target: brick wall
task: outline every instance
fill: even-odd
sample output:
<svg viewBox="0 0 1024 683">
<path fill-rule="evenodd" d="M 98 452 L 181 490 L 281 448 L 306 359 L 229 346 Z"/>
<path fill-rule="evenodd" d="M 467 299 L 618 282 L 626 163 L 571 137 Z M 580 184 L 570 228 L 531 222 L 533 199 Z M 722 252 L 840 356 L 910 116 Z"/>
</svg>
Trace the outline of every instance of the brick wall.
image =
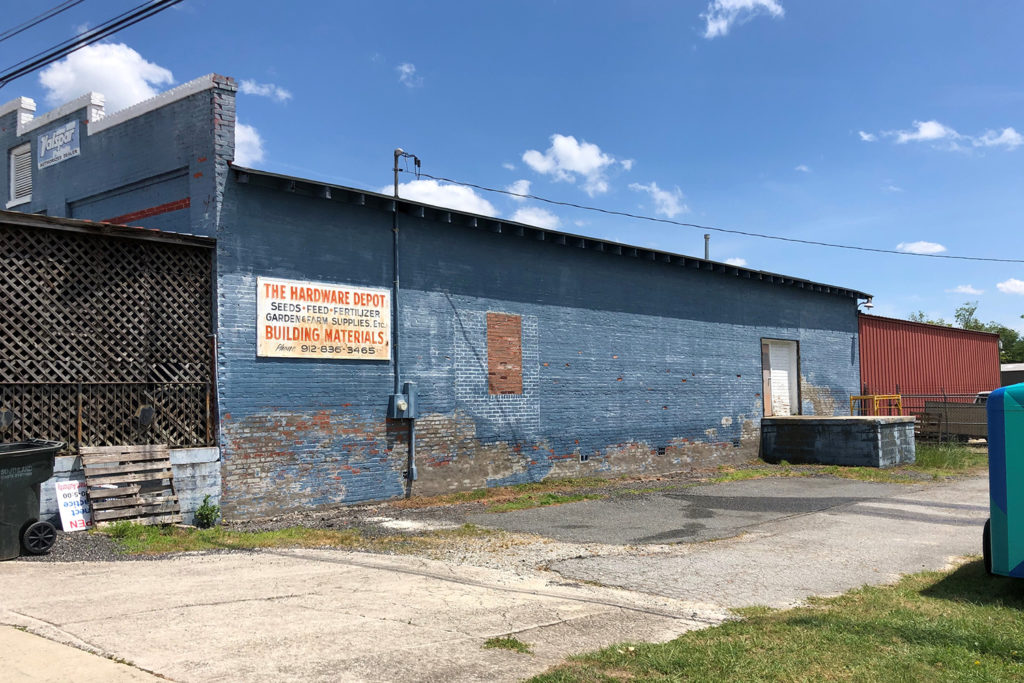
<svg viewBox="0 0 1024 683">
<path fill-rule="evenodd" d="M 523 392 L 521 316 L 488 312 L 487 321 L 488 394 L 511 395 L 521 395 Z"/>
<path fill-rule="evenodd" d="M 417 421 L 418 493 L 426 494 L 581 474 L 656 473 L 751 459 L 757 454 L 762 401 L 760 348 L 762 338 L 799 340 L 803 412 L 825 414 L 841 410 L 858 385 L 856 302 L 849 298 L 653 261 L 580 249 L 402 214 L 402 292 L 399 300 L 403 380 L 418 383 L 420 417 Z M 382 209 L 228 180 L 218 248 L 219 380 L 225 514 L 231 517 L 272 514 L 295 507 L 388 498 L 402 493 L 406 453 L 405 424 L 384 418 L 393 380 L 390 362 L 324 361 L 256 358 L 255 351 L 255 288 L 258 275 L 386 287 L 390 285 L 391 214 Z"/>
</svg>

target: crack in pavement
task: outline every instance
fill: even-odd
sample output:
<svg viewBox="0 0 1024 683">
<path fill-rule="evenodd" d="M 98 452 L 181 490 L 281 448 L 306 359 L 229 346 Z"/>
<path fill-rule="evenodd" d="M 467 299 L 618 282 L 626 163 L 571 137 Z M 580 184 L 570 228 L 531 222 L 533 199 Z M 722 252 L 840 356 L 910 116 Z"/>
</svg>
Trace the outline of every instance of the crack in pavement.
<svg viewBox="0 0 1024 683">
<path fill-rule="evenodd" d="M 314 557 L 298 554 L 285 553 L 278 551 L 267 551 L 268 554 L 273 554 L 283 557 L 290 557 L 309 561 L 354 566 L 381 571 L 388 571 L 426 578 L 431 578 L 447 582 L 489 590 L 597 605 L 684 621 L 704 621 L 713 626 L 721 622 L 694 616 L 683 616 L 652 609 L 619 603 L 598 598 L 587 598 L 540 590 L 498 586 L 494 584 L 460 577 L 448 577 L 437 572 L 390 566 L 383 566 L 378 563 L 348 559 L 321 557 Z M 662 599 L 666 596 L 656 596 Z"/>
<path fill-rule="evenodd" d="M 138 615 L 157 612 L 166 612 L 173 609 L 191 609 L 254 602 L 273 602 L 292 598 L 305 597 L 317 595 L 315 592 L 300 593 L 249 598 L 241 598 L 229 600 L 182 604 L 132 611 L 132 615 Z M 110 616 L 106 616 L 88 619 L 82 619 L 64 622 L 64 625 L 82 624 L 105 621 L 116 617 Z"/>
</svg>

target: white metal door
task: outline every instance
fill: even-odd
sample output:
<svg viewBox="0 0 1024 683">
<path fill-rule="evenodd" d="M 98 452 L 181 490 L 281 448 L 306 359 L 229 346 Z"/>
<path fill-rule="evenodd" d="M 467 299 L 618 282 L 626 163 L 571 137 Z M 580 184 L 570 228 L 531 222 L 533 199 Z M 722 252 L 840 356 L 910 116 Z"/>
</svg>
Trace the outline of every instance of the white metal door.
<svg viewBox="0 0 1024 683">
<path fill-rule="evenodd" d="M 798 390 L 799 386 L 797 342 L 792 341 L 766 340 L 762 346 L 762 361 L 767 365 L 764 369 L 765 391 L 765 414 L 772 416 L 786 416 L 800 414 L 800 410 Z"/>
</svg>

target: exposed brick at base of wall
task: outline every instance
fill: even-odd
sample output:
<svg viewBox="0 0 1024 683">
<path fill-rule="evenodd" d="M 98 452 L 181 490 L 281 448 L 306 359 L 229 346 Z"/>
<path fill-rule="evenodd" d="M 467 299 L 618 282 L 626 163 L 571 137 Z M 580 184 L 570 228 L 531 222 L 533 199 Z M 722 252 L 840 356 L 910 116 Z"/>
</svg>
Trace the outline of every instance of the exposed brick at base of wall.
<svg viewBox="0 0 1024 683">
<path fill-rule="evenodd" d="M 406 452 L 405 430 L 389 429 L 387 421 L 372 421 L 352 410 L 341 408 L 335 410 L 296 411 L 280 410 L 238 418 L 226 414 L 222 419 L 221 440 L 231 456 L 223 461 L 222 472 L 224 486 L 222 507 L 226 519 L 239 519 L 334 503 L 366 501 L 393 497 L 402 494 Z"/>
<path fill-rule="evenodd" d="M 233 455 L 223 463 L 223 511 L 226 519 L 241 519 L 330 504 L 364 502 L 403 495 L 408 452 L 408 422 L 400 421 L 368 422 L 345 409 L 307 412 L 274 412 L 239 420 L 226 418 L 222 437 Z M 596 446 L 574 439 L 569 450 L 554 448 L 552 440 L 480 442 L 473 419 L 462 410 L 447 414 L 426 414 L 416 420 L 418 479 L 413 486 L 416 495 L 431 495 L 483 487 L 540 481 L 548 477 L 617 476 L 628 474 L 662 474 L 751 461 L 758 455 L 757 423 L 745 421 L 739 442 L 670 438 L 664 446 L 640 440 Z"/>
</svg>

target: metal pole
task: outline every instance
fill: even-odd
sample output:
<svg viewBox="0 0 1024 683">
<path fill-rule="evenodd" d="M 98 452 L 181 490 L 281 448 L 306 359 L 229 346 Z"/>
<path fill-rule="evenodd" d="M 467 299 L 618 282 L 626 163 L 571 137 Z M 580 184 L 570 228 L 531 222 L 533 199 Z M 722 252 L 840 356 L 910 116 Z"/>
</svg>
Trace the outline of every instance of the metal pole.
<svg viewBox="0 0 1024 683">
<path fill-rule="evenodd" d="M 709 248 L 710 234 L 704 234 L 704 260 L 710 260 L 709 252 Z"/>
<path fill-rule="evenodd" d="M 413 475 L 415 464 L 415 446 L 416 442 L 415 423 L 415 419 L 408 419 L 408 437 L 409 441 L 408 445 L 407 474 L 406 499 L 411 498 L 413 483 Z"/>
<path fill-rule="evenodd" d="M 399 196 L 399 185 L 398 176 L 399 172 L 398 161 L 405 151 L 397 147 L 394 151 L 394 195 L 392 228 L 393 234 L 393 280 L 392 303 L 392 349 L 394 356 L 394 394 L 400 394 L 400 364 L 398 324 L 399 308 L 398 298 L 400 289 L 399 268 L 399 233 L 397 200 Z"/>
</svg>

